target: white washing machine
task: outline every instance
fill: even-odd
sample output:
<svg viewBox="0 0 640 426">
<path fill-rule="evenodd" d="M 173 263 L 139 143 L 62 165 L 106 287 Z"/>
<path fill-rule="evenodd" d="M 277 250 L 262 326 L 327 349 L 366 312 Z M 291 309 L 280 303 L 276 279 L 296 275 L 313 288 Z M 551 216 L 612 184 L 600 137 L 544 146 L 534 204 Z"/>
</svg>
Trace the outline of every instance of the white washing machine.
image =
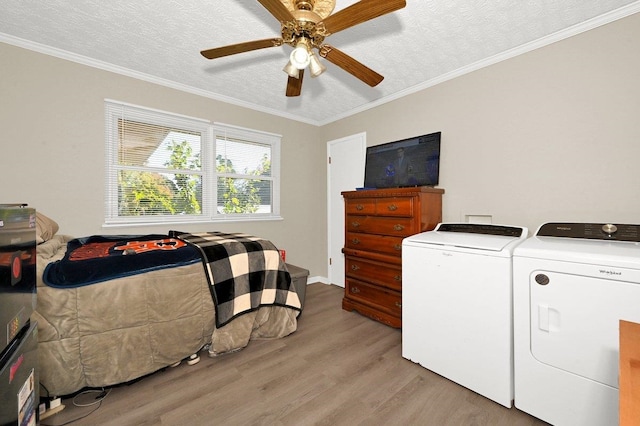
<svg viewBox="0 0 640 426">
<path fill-rule="evenodd" d="M 587 224 L 583 223 L 549 223 L 541 226 L 535 235 L 516 248 L 513 259 L 514 271 L 514 331 L 515 407 L 555 425 L 616 425 L 618 421 L 618 389 L 619 319 L 640 323 L 640 225 Z"/>
<path fill-rule="evenodd" d="M 402 356 L 412 361 L 507 407 L 512 407 L 513 395 L 512 280 L 512 254 L 515 247 L 527 238 L 527 228 L 485 224 L 441 223 L 434 230 L 405 238 L 402 245 L 402 281 L 403 285 L 402 308 L 403 323 L 402 334 Z"/>
</svg>

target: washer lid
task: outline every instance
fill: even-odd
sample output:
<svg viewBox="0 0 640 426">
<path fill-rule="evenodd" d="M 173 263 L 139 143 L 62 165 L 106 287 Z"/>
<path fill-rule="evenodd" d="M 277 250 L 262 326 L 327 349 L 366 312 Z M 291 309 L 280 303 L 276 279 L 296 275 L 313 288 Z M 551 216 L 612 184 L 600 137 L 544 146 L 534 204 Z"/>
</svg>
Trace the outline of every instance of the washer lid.
<svg viewBox="0 0 640 426">
<path fill-rule="evenodd" d="M 610 241 L 557 237 L 533 236 L 518 246 L 514 252 L 514 256 L 550 260 L 579 263 L 605 265 L 640 269 L 640 243 L 636 242 Z"/>
<path fill-rule="evenodd" d="M 510 245 L 527 237 L 527 229 L 520 227 L 509 227 L 500 225 L 480 224 L 458 223 L 442 223 L 437 226 L 435 230 L 407 237 L 404 241 L 413 245 L 417 245 L 421 244 L 430 245 L 446 246 L 498 252 L 502 251 Z"/>
</svg>

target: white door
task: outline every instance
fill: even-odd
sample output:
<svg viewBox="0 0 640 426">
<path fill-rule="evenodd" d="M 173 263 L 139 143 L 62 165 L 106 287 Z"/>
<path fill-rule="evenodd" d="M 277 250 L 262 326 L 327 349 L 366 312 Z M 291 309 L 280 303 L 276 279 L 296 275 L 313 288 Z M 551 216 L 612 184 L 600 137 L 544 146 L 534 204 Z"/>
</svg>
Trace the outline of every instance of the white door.
<svg viewBox="0 0 640 426">
<path fill-rule="evenodd" d="M 344 245 L 344 204 L 341 193 L 343 191 L 349 191 L 363 186 L 366 150 L 366 132 L 329 142 L 327 146 L 328 162 L 327 174 L 328 178 L 328 240 L 329 257 L 328 278 L 330 283 L 344 287 L 344 256 L 341 251 Z"/>
</svg>

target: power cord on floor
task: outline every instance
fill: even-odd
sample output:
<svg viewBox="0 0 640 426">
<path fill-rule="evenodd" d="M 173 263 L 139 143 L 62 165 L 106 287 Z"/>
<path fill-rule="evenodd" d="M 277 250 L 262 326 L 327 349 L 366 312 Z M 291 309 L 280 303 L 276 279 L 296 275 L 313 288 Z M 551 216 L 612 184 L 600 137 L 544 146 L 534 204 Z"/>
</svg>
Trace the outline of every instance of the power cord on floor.
<svg viewBox="0 0 640 426">
<path fill-rule="evenodd" d="M 102 403 L 110 393 L 112 389 L 111 388 L 107 389 L 103 388 L 101 389 L 92 389 L 83 391 L 74 396 L 72 400 L 73 405 L 77 407 L 90 407 L 96 405 L 96 407 L 88 413 L 85 414 L 79 417 L 60 424 L 46 423 L 41 422 L 40 424 L 43 426 L 63 426 L 68 425 L 77 421 L 85 418 L 89 416 L 99 409 Z M 87 402 L 80 402 L 78 401 L 88 395 L 92 395 L 94 394 L 98 394 L 94 399 Z"/>
</svg>

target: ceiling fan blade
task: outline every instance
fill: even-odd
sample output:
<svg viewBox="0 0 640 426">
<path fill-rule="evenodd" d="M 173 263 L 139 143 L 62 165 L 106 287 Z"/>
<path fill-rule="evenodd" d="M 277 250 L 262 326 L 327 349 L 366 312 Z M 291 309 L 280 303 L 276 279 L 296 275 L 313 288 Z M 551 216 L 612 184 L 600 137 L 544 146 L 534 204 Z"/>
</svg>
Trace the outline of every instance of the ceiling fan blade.
<svg viewBox="0 0 640 426">
<path fill-rule="evenodd" d="M 286 97 L 295 97 L 300 95 L 301 93 L 302 84 L 303 80 L 304 70 L 299 70 L 299 78 L 289 76 L 286 91 Z"/>
<path fill-rule="evenodd" d="M 348 55 L 333 47 L 328 45 L 323 45 L 319 51 L 320 55 L 325 58 L 330 62 L 336 65 L 372 87 L 378 85 L 384 78 L 384 77 Z"/>
<path fill-rule="evenodd" d="M 322 21 L 328 34 L 336 33 L 345 29 L 403 8 L 407 5 L 405 0 L 362 0 L 331 15 Z"/>
<path fill-rule="evenodd" d="M 286 6 L 279 0 L 258 0 L 278 21 L 282 22 L 296 20 L 292 14 Z"/>
<path fill-rule="evenodd" d="M 200 53 L 207 59 L 214 59 L 235 54 L 241 53 L 264 48 L 281 46 L 284 41 L 280 38 L 272 38 L 270 39 L 258 40 L 225 46 L 201 51 Z"/>
</svg>

